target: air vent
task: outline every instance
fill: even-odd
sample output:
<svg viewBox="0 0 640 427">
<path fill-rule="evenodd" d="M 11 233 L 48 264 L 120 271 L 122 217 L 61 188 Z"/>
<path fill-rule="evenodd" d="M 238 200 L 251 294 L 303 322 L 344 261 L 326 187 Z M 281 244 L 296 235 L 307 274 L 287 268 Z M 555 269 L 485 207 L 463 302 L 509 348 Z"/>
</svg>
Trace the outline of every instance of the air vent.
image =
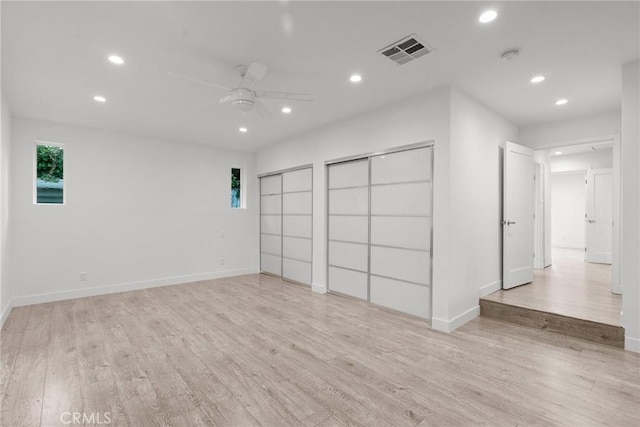
<svg viewBox="0 0 640 427">
<path fill-rule="evenodd" d="M 412 34 L 378 51 L 381 54 L 397 64 L 402 65 L 414 60 L 431 52 L 435 49 L 425 43 L 416 35 Z"/>
</svg>

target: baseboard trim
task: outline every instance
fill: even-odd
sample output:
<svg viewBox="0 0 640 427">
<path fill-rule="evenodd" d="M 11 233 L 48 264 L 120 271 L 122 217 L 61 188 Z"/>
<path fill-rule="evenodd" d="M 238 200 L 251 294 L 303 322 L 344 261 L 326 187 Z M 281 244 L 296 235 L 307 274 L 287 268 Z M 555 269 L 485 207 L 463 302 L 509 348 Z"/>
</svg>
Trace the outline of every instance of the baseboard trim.
<svg viewBox="0 0 640 427">
<path fill-rule="evenodd" d="M 165 278 L 145 281 L 141 281 L 87 288 L 24 296 L 14 298 L 12 301 L 14 307 L 24 306 L 58 301 L 79 298 L 95 296 L 129 291 L 201 281 L 250 274 L 256 274 L 256 268 L 231 270 Z"/>
<path fill-rule="evenodd" d="M 634 352 L 640 353 L 640 339 L 635 338 L 627 336 L 625 336 L 624 350 L 628 350 Z"/>
<path fill-rule="evenodd" d="M 503 281 L 499 280 L 498 281 L 491 283 L 481 287 L 479 291 L 479 294 L 480 298 L 481 298 L 499 290 L 502 288 L 502 282 Z"/>
<path fill-rule="evenodd" d="M 312 286 L 312 291 L 318 293 L 322 294 L 326 294 L 327 292 L 325 285 L 322 285 L 313 283 Z"/>
<path fill-rule="evenodd" d="M 2 309 L 0 316 L 0 329 L 3 327 L 6 320 L 8 318 L 11 311 L 13 307 L 13 300 L 9 300 L 9 301 L 6 306 Z"/>
<path fill-rule="evenodd" d="M 432 329 L 448 333 L 452 332 L 459 327 L 468 322 L 472 320 L 480 315 L 480 307 L 481 306 L 477 305 L 450 320 L 446 320 L 434 318 L 433 317 L 431 321 Z"/>
</svg>

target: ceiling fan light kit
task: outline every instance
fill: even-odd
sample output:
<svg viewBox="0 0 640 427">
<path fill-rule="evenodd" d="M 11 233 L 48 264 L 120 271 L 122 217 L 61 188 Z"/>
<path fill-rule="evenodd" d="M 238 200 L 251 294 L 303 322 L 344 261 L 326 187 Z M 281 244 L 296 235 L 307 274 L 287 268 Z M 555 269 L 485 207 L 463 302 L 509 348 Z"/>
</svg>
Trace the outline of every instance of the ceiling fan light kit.
<svg viewBox="0 0 640 427">
<path fill-rule="evenodd" d="M 177 78 L 201 85 L 230 92 L 230 94 L 219 99 L 221 104 L 229 103 L 240 112 L 245 113 L 255 111 L 262 117 L 270 116 L 268 109 L 257 100 L 260 99 L 285 99 L 295 101 L 300 101 L 309 102 L 313 100 L 311 95 L 302 93 L 267 91 L 261 90 L 257 91 L 249 87 L 252 84 L 258 83 L 264 76 L 268 69 L 265 65 L 255 62 L 248 65 L 241 65 L 234 67 L 241 78 L 239 85 L 235 88 L 231 88 L 215 83 L 202 80 L 192 77 L 170 72 L 166 74 L 170 77 Z"/>
</svg>

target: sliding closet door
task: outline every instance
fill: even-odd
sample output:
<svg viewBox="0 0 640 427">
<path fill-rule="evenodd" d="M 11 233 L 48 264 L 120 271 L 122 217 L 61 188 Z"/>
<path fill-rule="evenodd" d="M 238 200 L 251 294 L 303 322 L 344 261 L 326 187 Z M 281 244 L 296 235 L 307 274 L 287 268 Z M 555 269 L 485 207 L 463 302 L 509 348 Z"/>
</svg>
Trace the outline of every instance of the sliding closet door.
<svg viewBox="0 0 640 427">
<path fill-rule="evenodd" d="M 260 264 L 262 272 L 268 273 L 280 276 L 282 271 L 282 175 L 278 174 L 260 178 L 260 191 L 261 197 L 260 204 L 261 236 L 260 234 L 261 256 Z"/>
<path fill-rule="evenodd" d="M 432 147 L 427 147 L 371 157 L 370 293 L 370 302 L 424 318 L 431 318 L 431 253 Z"/>
<path fill-rule="evenodd" d="M 283 259 L 282 274 L 283 278 L 306 284 L 311 284 L 312 278 L 312 168 L 282 173 L 282 255 Z"/>
<path fill-rule="evenodd" d="M 336 292 L 367 300 L 368 296 L 368 274 L 369 194 L 369 159 L 333 164 L 328 167 L 328 284 L 330 292 Z"/>
</svg>

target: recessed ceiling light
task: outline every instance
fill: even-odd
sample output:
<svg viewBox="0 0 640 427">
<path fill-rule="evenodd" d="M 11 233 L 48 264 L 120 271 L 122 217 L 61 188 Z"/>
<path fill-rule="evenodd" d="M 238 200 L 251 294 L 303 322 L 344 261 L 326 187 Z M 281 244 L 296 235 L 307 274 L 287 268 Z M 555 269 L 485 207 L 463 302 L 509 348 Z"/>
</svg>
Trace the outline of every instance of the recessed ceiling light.
<svg viewBox="0 0 640 427">
<path fill-rule="evenodd" d="M 488 11 L 483 12 L 480 16 L 478 20 L 482 23 L 487 23 L 492 21 L 495 20 L 498 15 L 496 11 L 492 10 L 488 10 Z"/>
<path fill-rule="evenodd" d="M 106 98 L 102 96 L 98 95 L 95 95 L 93 99 L 97 102 L 103 103 L 106 102 Z"/>
<path fill-rule="evenodd" d="M 362 76 L 358 74 L 354 74 L 350 76 L 350 81 L 354 83 L 360 82 L 362 80 Z"/>
<path fill-rule="evenodd" d="M 562 155 L 562 151 L 557 151 L 553 154 L 558 155 Z"/>
<path fill-rule="evenodd" d="M 539 75 L 534 77 L 530 80 L 531 82 L 532 83 L 539 83 L 545 80 L 545 76 Z"/>
<path fill-rule="evenodd" d="M 555 103 L 555 105 L 564 105 L 568 103 L 568 100 L 566 99 L 558 99 Z"/>
<path fill-rule="evenodd" d="M 290 107 L 286 106 L 284 107 L 283 107 L 281 111 L 286 114 L 292 113 L 290 112 L 292 111 Z"/>
<path fill-rule="evenodd" d="M 112 55 L 108 57 L 108 59 L 109 61 L 115 64 L 121 65 L 124 64 L 124 59 L 121 57 L 116 55 Z"/>
<path fill-rule="evenodd" d="M 238 132 L 245 133 L 249 130 L 245 127 L 241 127 L 238 130 L 240 131 Z"/>
</svg>

